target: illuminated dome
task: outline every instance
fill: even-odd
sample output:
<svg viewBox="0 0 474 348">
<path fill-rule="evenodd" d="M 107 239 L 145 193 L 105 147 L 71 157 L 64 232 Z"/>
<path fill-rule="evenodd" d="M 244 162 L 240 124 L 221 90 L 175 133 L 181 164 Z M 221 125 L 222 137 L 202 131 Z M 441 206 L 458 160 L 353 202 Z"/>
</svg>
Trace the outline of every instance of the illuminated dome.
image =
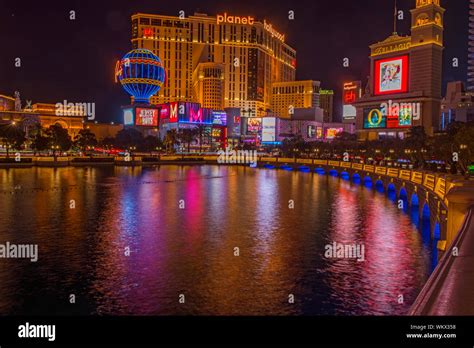
<svg viewBox="0 0 474 348">
<path fill-rule="evenodd" d="M 126 54 L 121 60 L 117 62 L 116 71 L 116 77 L 123 87 L 134 99 L 135 103 L 144 103 L 148 104 L 151 96 L 155 95 L 161 88 L 165 82 L 166 78 L 166 74 L 162 63 L 159 57 L 149 50 L 145 49 L 135 49 Z"/>
</svg>

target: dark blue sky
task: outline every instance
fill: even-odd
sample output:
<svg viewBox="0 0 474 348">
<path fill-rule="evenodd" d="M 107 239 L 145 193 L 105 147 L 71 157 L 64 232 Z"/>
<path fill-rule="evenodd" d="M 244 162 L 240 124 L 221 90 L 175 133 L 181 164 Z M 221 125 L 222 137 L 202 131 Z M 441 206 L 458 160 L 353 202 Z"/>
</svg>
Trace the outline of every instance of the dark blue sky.
<svg viewBox="0 0 474 348">
<path fill-rule="evenodd" d="M 276 29 L 286 34 L 286 41 L 297 50 L 298 63 L 297 78 L 321 80 L 324 88 L 336 89 L 337 95 L 336 114 L 340 111 L 340 91 L 343 81 L 361 79 L 365 85 L 369 67 L 369 44 L 385 39 L 393 31 L 393 0 L 344 0 L 332 1 L 310 0 L 286 1 L 280 0 L 198 1 L 182 0 L 168 1 L 146 0 L 74 0 L 12 1 L 0 0 L 0 35 L 1 39 L 0 60 L 0 94 L 12 95 L 15 90 L 20 90 L 23 100 L 54 103 L 66 99 L 73 102 L 95 102 L 99 121 L 119 121 L 121 115 L 120 106 L 129 102 L 128 95 L 113 81 L 114 63 L 130 49 L 130 15 L 137 12 L 177 15 L 181 9 L 188 15 L 198 12 L 214 14 L 226 11 L 236 15 L 250 15 L 272 22 Z M 440 0 L 447 10 L 445 18 L 445 60 L 443 76 L 445 81 L 466 80 L 467 59 L 468 0 Z M 399 0 L 399 8 L 405 11 L 405 20 L 399 22 L 399 34 L 409 35 L 410 16 L 409 9 L 414 7 L 415 0 Z M 350 58 L 351 68 L 343 68 L 342 61 L 344 57 Z M 459 57 L 460 68 L 452 68 L 452 57 Z M 22 58 L 22 68 L 15 68 L 14 61 L 16 57 Z M 76 10 L 76 21 L 69 21 L 69 10 Z M 295 10 L 295 21 L 288 21 L 288 10 Z"/>
</svg>

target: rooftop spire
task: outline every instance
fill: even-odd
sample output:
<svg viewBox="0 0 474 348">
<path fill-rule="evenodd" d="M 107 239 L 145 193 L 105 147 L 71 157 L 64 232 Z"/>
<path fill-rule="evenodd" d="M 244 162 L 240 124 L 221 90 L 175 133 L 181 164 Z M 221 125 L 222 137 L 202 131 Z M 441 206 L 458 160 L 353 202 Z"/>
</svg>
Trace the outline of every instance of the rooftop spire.
<svg viewBox="0 0 474 348">
<path fill-rule="evenodd" d="M 397 6 L 397 0 L 394 0 L 394 26 L 393 35 L 397 35 L 397 13 L 398 15 Z"/>
</svg>

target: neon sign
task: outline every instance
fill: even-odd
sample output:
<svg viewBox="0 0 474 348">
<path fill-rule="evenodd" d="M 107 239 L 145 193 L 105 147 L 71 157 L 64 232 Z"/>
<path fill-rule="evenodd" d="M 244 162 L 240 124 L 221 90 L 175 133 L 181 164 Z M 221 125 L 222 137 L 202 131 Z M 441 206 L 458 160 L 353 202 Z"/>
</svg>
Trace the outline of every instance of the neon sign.
<svg viewBox="0 0 474 348">
<path fill-rule="evenodd" d="M 157 109 L 152 109 L 136 108 L 136 125 L 139 126 L 153 126 L 157 127 L 158 125 L 158 116 L 159 110 Z"/>
<path fill-rule="evenodd" d="M 283 42 L 285 41 L 285 35 L 280 33 L 273 28 L 272 24 L 268 23 L 264 20 L 264 29 L 270 33 L 272 37 L 276 37 L 278 39 Z"/>
<path fill-rule="evenodd" d="M 178 105 L 180 105 L 176 102 L 172 102 L 174 103 L 170 103 L 169 108 L 170 112 L 169 113 L 169 123 L 177 123 L 178 121 Z"/>
<path fill-rule="evenodd" d="M 218 25 L 222 23 L 237 24 L 253 25 L 255 23 L 255 19 L 254 18 L 250 16 L 244 17 L 234 16 L 230 16 L 226 13 L 222 14 L 224 15 L 217 15 L 217 23 Z"/>
</svg>

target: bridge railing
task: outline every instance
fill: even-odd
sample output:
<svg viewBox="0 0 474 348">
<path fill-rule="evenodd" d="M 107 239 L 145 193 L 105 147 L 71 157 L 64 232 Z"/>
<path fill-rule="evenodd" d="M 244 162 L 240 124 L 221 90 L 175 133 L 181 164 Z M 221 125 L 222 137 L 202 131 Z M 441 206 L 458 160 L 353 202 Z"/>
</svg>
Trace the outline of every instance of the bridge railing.
<svg viewBox="0 0 474 348">
<path fill-rule="evenodd" d="M 412 170 L 408 169 L 369 165 L 365 164 L 342 161 L 315 159 L 276 158 L 276 157 L 260 157 L 258 161 L 270 163 L 281 163 L 290 164 L 292 163 L 319 166 L 339 167 L 340 168 L 366 172 L 398 179 L 420 185 L 436 194 L 441 200 L 445 200 L 446 196 L 450 189 L 456 186 L 462 186 L 462 184 L 458 179 L 461 177 L 439 173 L 435 173 L 419 170 Z"/>
<path fill-rule="evenodd" d="M 413 170 L 409 169 L 370 165 L 371 164 L 356 163 L 345 161 L 341 161 L 321 159 L 313 159 L 269 157 L 261 156 L 258 160 L 263 163 L 274 164 L 278 163 L 290 165 L 298 164 L 308 166 L 319 166 L 336 168 L 349 169 L 379 175 L 401 180 L 422 186 L 435 194 L 444 201 L 449 190 L 456 186 L 462 186 L 463 179 L 458 176 L 449 175 L 441 173 L 436 173 L 420 170 Z M 158 158 L 163 162 L 172 162 L 184 159 L 198 158 L 207 162 L 213 163 L 218 161 L 219 156 L 215 155 L 195 156 L 167 155 L 163 155 Z"/>
</svg>

